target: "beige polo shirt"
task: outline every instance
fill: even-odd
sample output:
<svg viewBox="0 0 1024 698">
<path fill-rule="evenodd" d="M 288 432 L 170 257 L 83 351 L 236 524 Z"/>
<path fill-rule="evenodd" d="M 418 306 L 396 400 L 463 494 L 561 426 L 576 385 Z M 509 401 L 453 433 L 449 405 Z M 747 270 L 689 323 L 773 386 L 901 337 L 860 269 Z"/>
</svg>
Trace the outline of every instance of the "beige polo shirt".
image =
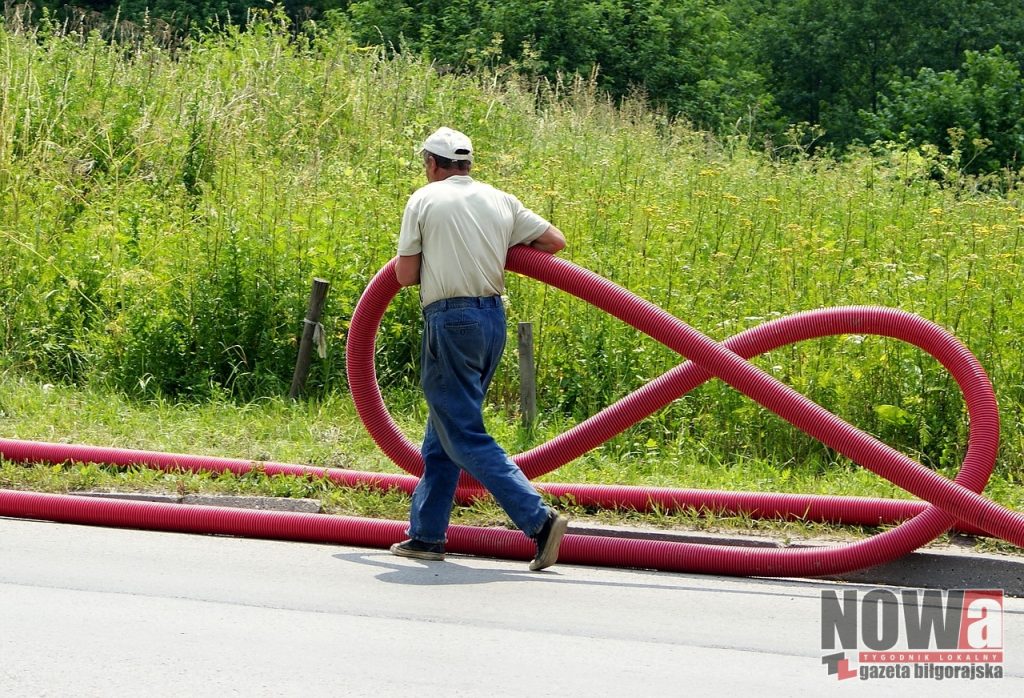
<svg viewBox="0 0 1024 698">
<path fill-rule="evenodd" d="M 504 290 L 504 267 L 508 248 L 514 245 L 532 242 L 549 228 L 549 222 L 526 207 L 514 196 L 465 175 L 456 175 L 420 188 L 410 197 L 404 212 L 398 244 L 398 255 L 403 256 L 422 255 L 420 269 L 420 300 L 423 307 L 439 299 L 466 296 L 474 297 L 500 295 Z"/>
</svg>

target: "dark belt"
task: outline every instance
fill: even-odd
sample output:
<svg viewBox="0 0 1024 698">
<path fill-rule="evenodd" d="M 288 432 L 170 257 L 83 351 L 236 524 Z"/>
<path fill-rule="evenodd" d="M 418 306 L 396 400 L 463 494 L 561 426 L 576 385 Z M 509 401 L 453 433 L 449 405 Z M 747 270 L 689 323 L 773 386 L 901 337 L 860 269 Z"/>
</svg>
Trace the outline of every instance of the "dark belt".
<svg viewBox="0 0 1024 698">
<path fill-rule="evenodd" d="M 485 296 L 483 297 L 456 297 L 437 300 L 429 304 L 422 309 L 424 313 L 442 311 L 459 308 L 476 307 L 485 308 L 501 306 L 501 296 Z"/>
</svg>

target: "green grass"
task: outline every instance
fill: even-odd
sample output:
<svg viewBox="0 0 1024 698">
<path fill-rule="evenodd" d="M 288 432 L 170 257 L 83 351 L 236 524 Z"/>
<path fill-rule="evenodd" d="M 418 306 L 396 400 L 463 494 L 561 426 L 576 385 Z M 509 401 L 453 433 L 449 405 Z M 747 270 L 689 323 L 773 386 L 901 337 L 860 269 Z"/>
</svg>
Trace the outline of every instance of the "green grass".
<svg viewBox="0 0 1024 698">
<path fill-rule="evenodd" d="M 799 155 L 783 163 L 736 141 L 715 141 L 631 102 L 616 110 L 581 80 L 551 90 L 495 75 L 440 75 L 419 60 L 357 49 L 338 34 L 292 39 L 277 27 L 261 25 L 248 34 L 210 35 L 175 57 L 148 44 L 122 50 L 93 37 L 0 35 L 0 62 L 11 67 L 0 81 L 0 342 L 5 363 L 53 382 L 102 385 L 143 398 L 250 401 L 284 393 L 294 364 L 295 341 L 313 275 L 333 282 L 325 314 L 330 353 L 311 375 L 313 395 L 329 398 L 346 392 L 343 353 L 350 313 L 370 276 L 394 254 L 396 227 L 407 194 L 423 181 L 413 144 L 442 121 L 470 130 L 479 148 L 478 176 L 513 191 L 560 226 L 570 239 L 566 256 L 647 298 L 718 340 L 774 317 L 826 305 L 885 304 L 918 313 L 954 331 L 980 357 L 996 385 L 1004 422 L 1000 468 L 1019 475 L 1024 468 L 1023 373 L 1014 340 L 1024 312 L 1015 292 L 1024 214 L 1015 178 L 982 192 L 967 178 L 943 186 L 928 177 L 935 160 L 920 153 L 861 153 L 841 162 Z M 933 467 L 957 467 L 963 440 L 963 404 L 936 363 L 895 341 L 855 337 L 780 349 L 756 362 L 814 399 Z M 511 277 L 512 320 L 536 323 L 540 409 L 563 423 L 577 422 L 677 364 L 679 357 L 579 301 L 520 277 Z M 618 453 L 635 457 L 652 441 L 662 452 L 698 447 L 720 460 L 772 460 L 794 464 L 828 460 L 830 455 L 730 389 L 711 383 L 665 409 L 614 443 Z M 379 379 L 398 394 L 415 394 L 418 317 L 414 292 L 404 292 L 383 319 L 378 356 Z M 494 407 L 514 417 L 517 388 L 511 357 L 492 389 Z"/>
<path fill-rule="evenodd" d="M 198 405 L 157 401 L 141 402 L 114 394 L 43 384 L 8 374 L 0 374 L 0 429 L 6 438 L 94 445 L 318 465 L 378 472 L 401 473 L 376 449 L 347 399 L 314 403 L 270 399 L 244 405 L 228 401 Z M 24 465 L 0 459 L 0 487 L 59 493 L 89 491 L 230 494 L 319 499 L 326 513 L 404 520 L 410 506 L 407 495 L 365 488 L 340 488 L 326 479 L 250 473 L 245 475 L 167 472 L 136 466 L 126 468 L 85 463 Z M 717 489 L 838 493 L 871 496 L 907 496 L 901 491 L 863 469 L 825 468 L 816 478 L 797 480 L 768 463 L 742 462 L 727 467 L 704 461 L 697 454 L 664 460 L 648 455 L 643 461 L 625 462 L 592 454 L 543 478 L 550 481 L 573 482 L 581 481 Z M 738 532 L 765 535 L 782 542 L 812 538 L 851 540 L 872 533 L 867 529 L 802 522 L 763 521 L 744 516 L 697 515 L 694 511 L 648 513 L 589 510 L 564 501 L 556 503 L 579 521 L 648 528 Z M 491 500 L 455 507 L 453 522 L 472 525 L 510 525 L 507 518 Z M 1020 489 L 996 477 L 989 494 L 1006 505 L 1024 508 Z M 492 413 L 488 418 L 493 432 L 512 443 L 525 435 L 515 424 L 499 422 Z M 402 426 L 412 439 L 418 438 L 419 424 L 403 420 Z M 1013 550 L 994 541 L 984 541 L 984 549 Z"/>
<path fill-rule="evenodd" d="M 514 193 L 568 234 L 566 257 L 632 290 L 719 341 L 771 318 L 822 306 L 869 303 L 900 307 L 949 328 L 978 356 L 996 387 L 1003 433 L 992 496 L 1020 510 L 1024 465 L 1024 371 L 1018 344 L 1024 309 L 1017 286 L 1021 271 L 1024 194 L 1017 171 L 983 181 L 964 176 L 934 151 L 861 151 L 841 160 L 808 156 L 794 145 L 783 160 L 736 137 L 715 139 L 631 100 L 612 105 L 586 80 L 530 84 L 509 73 L 442 74 L 420 59 L 355 46 L 342 32 L 305 34 L 268 22 L 243 33 L 210 34 L 172 53 L 152 42 L 115 46 L 96 36 L 18 34 L 0 26 L 0 366 L 7 369 L 0 397 L 4 433 L 33 438 L 385 470 L 392 468 L 362 432 L 348 402 L 344 357 L 349 318 L 370 276 L 393 256 L 402 206 L 423 177 L 414 146 L 436 126 L 445 123 L 469 131 L 479 152 L 475 174 Z M 547 479 L 688 487 L 902 496 L 899 491 L 812 441 L 722 383 L 710 381 Z M 487 417 L 502 443 L 520 451 L 563 431 L 674 366 L 682 359 L 584 303 L 525 278 L 509 276 L 510 320 L 535 323 L 540 421 L 532 435 L 518 428 L 515 354 L 509 350 L 490 394 Z M 937 362 L 893 340 L 854 336 L 813 341 L 754 359 L 756 364 L 852 423 L 945 475 L 956 471 L 966 446 L 966 418 L 959 394 Z M 418 308 L 414 291 L 404 291 L 385 315 L 378 341 L 378 375 L 402 427 L 416 439 L 423 412 L 417 392 Z M 284 402 L 311 279 L 316 275 L 333 283 L 324 316 L 329 356 L 313 365 L 310 402 Z"/>
</svg>

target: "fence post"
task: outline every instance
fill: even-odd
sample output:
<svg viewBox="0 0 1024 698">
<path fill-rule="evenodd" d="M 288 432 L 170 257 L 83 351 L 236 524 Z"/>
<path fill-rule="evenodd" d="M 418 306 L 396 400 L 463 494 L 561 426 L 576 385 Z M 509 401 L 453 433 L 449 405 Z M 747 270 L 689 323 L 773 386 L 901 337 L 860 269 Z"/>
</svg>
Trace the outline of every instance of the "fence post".
<svg viewBox="0 0 1024 698">
<path fill-rule="evenodd" d="M 304 389 L 310 367 L 314 346 L 323 346 L 323 328 L 319 321 L 330 285 L 328 281 L 318 278 L 314 278 L 306 316 L 303 323 L 303 328 L 296 365 L 288 398 L 295 400 Z"/>
<path fill-rule="evenodd" d="M 528 428 L 532 426 L 536 418 L 536 376 L 533 346 L 533 330 L 532 323 L 520 322 L 518 326 L 518 345 L 520 380 L 519 386 L 521 419 L 524 426 Z"/>
</svg>

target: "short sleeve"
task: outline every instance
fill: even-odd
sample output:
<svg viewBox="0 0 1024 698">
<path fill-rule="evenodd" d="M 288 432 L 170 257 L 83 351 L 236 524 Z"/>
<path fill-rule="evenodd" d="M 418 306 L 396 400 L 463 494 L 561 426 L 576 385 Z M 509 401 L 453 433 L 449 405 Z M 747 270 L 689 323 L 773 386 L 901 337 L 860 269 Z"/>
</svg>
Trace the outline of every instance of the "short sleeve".
<svg viewBox="0 0 1024 698">
<path fill-rule="evenodd" d="M 546 231 L 550 225 L 548 221 L 523 205 L 515 196 L 509 195 L 513 216 L 512 233 L 510 239 L 509 246 L 530 243 Z"/>
<path fill-rule="evenodd" d="M 418 198 L 414 194 L 407 203 L 403 215 L 399 237 L 397 255 L 402 256 L 412 256 L 421 253 L 422 249 L 421 232 L 419 222 L 419 213 Z"/>
</svg>

